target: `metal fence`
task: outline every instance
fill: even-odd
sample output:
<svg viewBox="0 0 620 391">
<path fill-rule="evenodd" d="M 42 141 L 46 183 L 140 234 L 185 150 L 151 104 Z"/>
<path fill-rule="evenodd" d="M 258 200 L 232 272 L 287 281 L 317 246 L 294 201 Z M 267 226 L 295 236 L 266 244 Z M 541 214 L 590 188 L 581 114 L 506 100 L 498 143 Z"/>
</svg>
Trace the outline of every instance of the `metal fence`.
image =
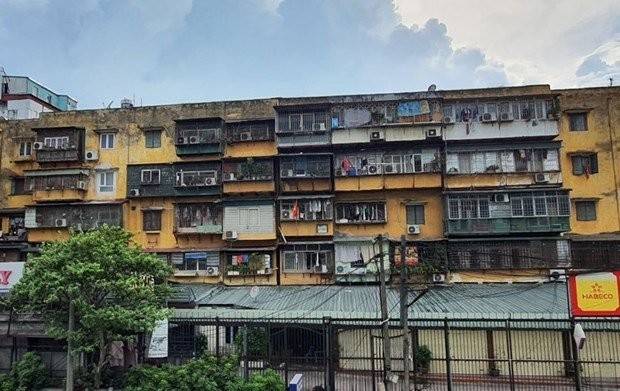
<svg viewBox="0 0 620 391">
<path fill-rule="evenodd" d="M 404 356 L 410 361 L 410 390 L 605 390 L 620 389 L 620 325 L 610 320 L 588 320 L 581 323 L 588 339 L 582 350 L 577 350 L 573 340 L 573 322 L 566 320 L 501 320 L 481 319 L 421 320 L 411 319 L 408 328 L 412 342 L 410 351 L 403 353 L 403 329 L 392 323 L 389 334 L 391 356 L 387 363 L 391 368 L 387 390 L 403 390 Z M 240 357 L 242 375 L 247 377 L 270 368 L 278 372 L 287 383 L 297 373 L 304 374 L 304 389 L 312 390 L 316 385 L 328 390 L 343 390 L 370 391 L 381 390 L 386 377 L 382 330 L 380 320 L 324 319 L 259 320 L 237 319 L 171 319 L 169 333 L 169 362 L 181 363 L 206 350 L 217 356 L 235 354 Z M 427 369 L 420 365 L 416 352 L 425 344 L 433 356 Z"/>
</svg>

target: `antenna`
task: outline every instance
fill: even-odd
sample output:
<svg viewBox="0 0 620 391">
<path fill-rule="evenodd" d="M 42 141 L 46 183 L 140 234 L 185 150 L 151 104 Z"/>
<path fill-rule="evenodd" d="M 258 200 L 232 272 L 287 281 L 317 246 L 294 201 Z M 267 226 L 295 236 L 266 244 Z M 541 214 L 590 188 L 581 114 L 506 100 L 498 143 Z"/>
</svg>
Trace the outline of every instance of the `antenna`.
<svg viewBox="0 0 620 391">
<path fill-rule="evenodd" d="M 611 88 L 613 85 L 613 77 L 609 77 L 610 84 L 609 85 Z"/>
<path fill-rule="evenodd" d="M 256 300 L 256 298 L 258 295 L 259 291 L 259 287 L 257 286 L 253 286 L 250 290 L 249 295 L 252 299 Z"/>
<path fill-rule="evenodd" d="M 432 92 L 436 91 L 436 86 L 435 84 L 431 84 L 428 88 L 427 90 L 428 92 Z"/>
</svg>

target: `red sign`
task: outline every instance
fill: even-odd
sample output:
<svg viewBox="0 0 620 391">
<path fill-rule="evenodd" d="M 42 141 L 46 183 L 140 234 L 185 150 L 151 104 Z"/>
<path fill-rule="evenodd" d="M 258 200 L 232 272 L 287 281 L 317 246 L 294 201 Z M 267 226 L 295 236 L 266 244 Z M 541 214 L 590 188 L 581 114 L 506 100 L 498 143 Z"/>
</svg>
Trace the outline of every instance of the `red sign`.
<svg viewBox="0 0 620 391">
<path fill-rule="evenodd" d="M 620 271 L 611 272 L 588 273 L 571 276 L 569 278 L 569 285 L 571 312 L 573 316 L 589 317 L 596 316 L 620 316 Z"/>
<path fill-rule="evenodd" d="M 17 283 L 21 278 L 23 274 L 24 262 L 0 262 L 0 293 L 5 293 L 9 291 L 11 287 Z"/>
</svg>

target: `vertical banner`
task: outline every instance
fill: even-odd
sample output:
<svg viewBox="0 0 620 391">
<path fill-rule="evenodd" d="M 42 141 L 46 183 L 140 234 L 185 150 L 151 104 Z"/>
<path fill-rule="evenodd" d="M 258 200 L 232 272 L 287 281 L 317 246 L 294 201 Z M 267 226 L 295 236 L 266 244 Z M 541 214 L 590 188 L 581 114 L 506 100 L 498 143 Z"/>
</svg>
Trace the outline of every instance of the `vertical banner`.
<svg viewBox="0 0 620 391">
<path fill-rule="evenodd" d="M 154 329 L 152 333 L 151 340 L 149 345 L 147 357 L 150 358 L 164 358 L 168 356 L 168 319 L 157 322 Z"/>
<path fill-rule="evenodd" d="M 569 278 L 570 305 L 572 315 L 581 317 L 604 316 L 620 316 L 620 271 L 611 272 L 588 273 L 571 276 Z"/>
</svg>

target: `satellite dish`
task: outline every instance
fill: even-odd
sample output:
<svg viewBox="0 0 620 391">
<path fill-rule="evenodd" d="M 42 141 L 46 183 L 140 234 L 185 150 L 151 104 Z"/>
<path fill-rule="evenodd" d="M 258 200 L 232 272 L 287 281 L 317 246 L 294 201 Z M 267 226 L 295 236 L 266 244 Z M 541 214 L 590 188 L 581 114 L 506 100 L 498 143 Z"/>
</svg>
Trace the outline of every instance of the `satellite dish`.
<svg viewBox="0 0 620 391">
<path fill-rule="evenodd" d="M 428 92 L 432 92 L 436 91 L 436 86 L 435 84 L 431 84 L 428 88 Z"/>
<path fill-rule="evenodd" d="M 259 290 L 258 286 L 253 286 L 250 290 L 249 294 L 252 299 L 256 299 L 257 295 L 258 297 Z"/>
</svg>

